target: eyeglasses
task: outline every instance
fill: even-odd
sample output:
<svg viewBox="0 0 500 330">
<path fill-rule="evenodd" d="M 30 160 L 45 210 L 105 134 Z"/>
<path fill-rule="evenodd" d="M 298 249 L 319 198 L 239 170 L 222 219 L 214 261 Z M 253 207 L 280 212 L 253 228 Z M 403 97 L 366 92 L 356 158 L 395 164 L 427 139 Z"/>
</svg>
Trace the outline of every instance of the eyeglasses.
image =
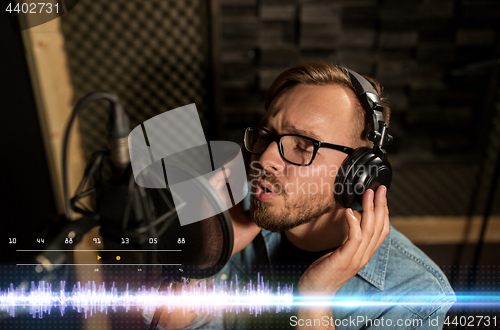
<svg viewBox="0 0 500 330">
<path fill-rule="evenodd" d="M 281 157 L 288 162 L 294 165 L 301 166 L 308 166 L 312 164 L 319 148 L 327 148 L 340 151 L 349 155 L 353 153 L 354 149 L 347 147 L 323 142 L 304 136 L 296 134 L 289 134 L 277 135 L 264 128 L 258 127 L 247 127 L 244 132 L 244 145 L 246 150 L 252 154 L 261 155 L 272 142 L 277 142 Z"/>
</svg>

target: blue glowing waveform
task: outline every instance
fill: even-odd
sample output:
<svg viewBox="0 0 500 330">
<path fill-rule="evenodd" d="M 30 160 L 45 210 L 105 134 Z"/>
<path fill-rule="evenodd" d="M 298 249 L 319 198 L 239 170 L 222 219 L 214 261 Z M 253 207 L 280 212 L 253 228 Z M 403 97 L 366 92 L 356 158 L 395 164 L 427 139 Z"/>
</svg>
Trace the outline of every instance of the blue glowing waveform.
<svg viewBox="0 0 500 330">
<path fill-rule="evenodd" d="M 173 289 L 169 288 L 164 292 L 159 293 L 157 288 L 152 287 L 148 289 L 144 286 L 135 292 L 129 290 L 128 283 L 125 292 L 119 293 L 114 283 L 110 289 L 106 289 L 105 283 L 98 285 L 90 281 L 84 284 L 77 282 L 70 293 L 65 291 L 66 282 L 61 281 L 59 291 L 53 293 L 52 284 L 40 281 L 37 287 L 33 281 L 29 293 L 23 288 L 16 288 L 11 284 L 6 292 L 0 290 L 0 309 L 8 312 L 11 316 L 15 316 L 16 309 L 29 308 L 29 312 L 35 318 L 42 318 L 44 314 L 50 314 L 53 308 L 59 309 L 62 316 L 67 308 L 71 308 L 80 313 L 84 313 L 86 318 L 98 312 L 107 314 L 109 309 L 115 312 L 120 306 L 127 312 L 132 308 L 143 311 L 148 314 L 153 313 L 158 306 L 164 306 L 169 313 L 176 308 L 182 308 L 200 313 L 211 313 L 215 315 L 222 310 L 239 312 L 247 310 L 252 314 L 258 315 L 265 311 L 270 311 L 272 306 L 278 313 L 284 309 L 290 310 L 293 300 L 293 286 L 286 285 L 282 287 L 278 284 L 276 291 L 259 275 L 256 284 L 251 281 L 240 290 L 238 286 L 237 276 L 234 289 L 233 282 L 221 281 L 220 285 L 215 285 L 215 280 L 207 285 L 207 281 L 199 282 L 192 285 L 181 283 L 181 288 L 174 293 Z"/>
<path fill-rule="evenodd" d="M 347 308 L 376 306 L 413 305 L 434 305 L 438 302 L 443 303 L 443 296 L 421 292 L 412 292 L 363 296 L 293 296 L 293 285 L 279 286 L 274 290 L 259 273 L 256 282 L 249 281 L 243 288 L 239 289 L 237 277 L 235 283 L 221 280 L 220 284 L 216 285 L 214 280 L 193 282 L 192 284 L 180 283 L 176 291 L 170 288 L 160 294 L 154 286 L 148 289 L 144 286 L 136 291 L 129 290 L 128 283 L 124 292 L 118 292 L 114 282 L 108 290 L 104 283 L 100 285 L 90 281 L 83 284 L 77 281 L 70 293 L 65 290 L 66 283 L 61 280 L 59 291 L 53 291 L 53 285 L 40 280 L 37 287 L 33 281 L 29 291 L 22 287 L 17 289 L 11 284 L 7 291 L 0 291 L 0 311 L 7 311 L 13 318 L 16 314 L 16 310 L 27 310 L 35 318 L 41 318 L 55 308 L 63 316 L 67 307 L 85 314 L 86 318 L 98 312 L 107 314 L 110 310 L 116 312 L 120 307 L 127 312 L 133 308 L 148 314 L 153 313 L 158 306 L 164 306 L 165 310 L 170 312 L 177 308 L 193 311 L 197 313 L 207 313 L 218 315 L 221 311 L 236 312 L 246 311 L 256 316 L 265 311 L 270 312 L 272 308 L 277 313 L 284 311 L 290 312 L 292 307 L 303 306 L 326 306 Z M 456 293 L 456 306 L 475 308 L 500 308 L 500 292 Z M 455 300 L 453 295 L 445 298 L 451 305 Z"/>
</svg>

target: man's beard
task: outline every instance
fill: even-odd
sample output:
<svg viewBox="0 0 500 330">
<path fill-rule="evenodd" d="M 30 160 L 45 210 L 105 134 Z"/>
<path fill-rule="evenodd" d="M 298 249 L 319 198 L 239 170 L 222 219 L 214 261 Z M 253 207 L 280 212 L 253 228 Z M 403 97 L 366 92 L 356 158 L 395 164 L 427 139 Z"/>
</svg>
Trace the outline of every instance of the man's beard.
<svg viewBox="0 0 500 330">
<path fill-rule="evenodd" d="M 260 227 L 273 232 L 283 232 L 304 224 L 308 223 L 321 216 L 334 210 L 335 203 L 333 195 L 327 198 L 322 194 L 302 195 L 298 195 L 293 198 L 286 191 L 277 178 L 273 175 L 267 173 L 259 178 L 275 186 L 279 185 L 282 188 L 278 195 L 284 200 L 284 206 L 283 210 L 274 211 L 270 210 L 271 206 L 269 203 L 258 200 L 253 194 L 251 196 L 250 215 L 254 222 Z M 250 178 L 254 180 L 258 178 L 258 176 L 250 174 Z"/>
</svg>

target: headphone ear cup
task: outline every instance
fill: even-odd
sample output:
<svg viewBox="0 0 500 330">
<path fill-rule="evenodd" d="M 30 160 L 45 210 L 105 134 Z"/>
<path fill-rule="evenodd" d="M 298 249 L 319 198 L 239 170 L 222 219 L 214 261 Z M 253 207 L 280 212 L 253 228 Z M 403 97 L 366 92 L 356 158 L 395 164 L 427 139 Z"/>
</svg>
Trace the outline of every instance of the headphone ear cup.
<svg viewBox="0 0 500 330">
<path fill-rule="evenodd" d="M 392 178 L 392 168 L 388 160 L 384 161 L 375 153 L 373 149 L 367 147 L 363 147 L 357 149 L 349 156 L 344 161 L 341 167 L 337 173 L 334 189 L 335 200 L 345 208 L 351 208 L 357 211 L 362 210 L 362 196 L 367 189 L 371 189 L 375 191 L 380 185 L 384 185 L 389 189 Z"/>
</svg>

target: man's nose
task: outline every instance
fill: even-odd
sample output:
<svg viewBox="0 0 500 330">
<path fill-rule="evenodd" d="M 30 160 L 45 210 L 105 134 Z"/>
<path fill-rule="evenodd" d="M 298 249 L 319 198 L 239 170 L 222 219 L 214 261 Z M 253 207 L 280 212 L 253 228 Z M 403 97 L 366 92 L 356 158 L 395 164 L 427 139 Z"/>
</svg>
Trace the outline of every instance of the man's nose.
<svg viewBox="0 0 500 330">
<path fill-rule="evenodd" d="M 260 165 L 268 172 L 275 175 L 279 175 L 283 170 L 285 165 L 282 157 L 281 156 L 277 142 L 272 141 L 261 155 L 259 159 Z"/>
</svg>

